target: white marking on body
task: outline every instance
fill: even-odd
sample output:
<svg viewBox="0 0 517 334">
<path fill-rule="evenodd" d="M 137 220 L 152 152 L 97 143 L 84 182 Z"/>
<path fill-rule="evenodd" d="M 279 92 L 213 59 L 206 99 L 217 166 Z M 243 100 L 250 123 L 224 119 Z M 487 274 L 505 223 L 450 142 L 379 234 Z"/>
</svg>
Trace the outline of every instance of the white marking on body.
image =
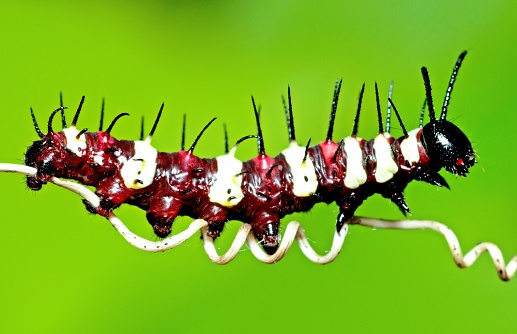
<svg viewBox="0 0 517 334">
<path fill-rule="evenodd" d="M 100 165 L 103 165 L 104 161 L 103 156 L 102 158 L 102 153 L 98 152 L 100 153 L 95 154 L 93 158 L 94 162 L 95 162 Z"/>
<path fill-rule="evenodd" d="M 157 164 L 157 150 L 151 146 L 149 137 L 144 141 L 134 141 L 134 149 L 135 153 L 133 157 L 123 164 L 120 173 L 125 185 L 129 189 L 140 189 L 149 186 L 153 181 L 155 176 Z"/>
<path fill-rule="evenodd" d="M 118 162 L 123 165 L 124 164 L 127 162 L 127 158 L 123 155 L 121 153 L 119 150 L 116 150 L 114 153 L 115 157 L 116 157 Z"/>
<path fill-rule="evenodd" d="M 305 154 L 305 147 L 298 146 L 295 142 L 291 142 L 290 146 L 282 152 L 290 168 L 293 179 L 292 190 L 295 196 L 300 197 L 306 197 L 315 193 L 317 189 L 318 185 L 317 177 L 314 165 L 312 161 L 309 157 L 303 161 Z"/>
<path fill-rule="evenodd" d="M 84 134 L 83 134 L 77 138 L 76 139 L 77 135 L 81 132 L 77 130 L 75 126 L 74 126 L 69 127 L 62 130 L 65 135 L 67 143 L 66 147 L 77 155 L 77 156 L 82 157 L 83 153 L 86 149 L 87 145 L 86 144 L 86 139 Z"/>
<path fill-rule="evenodd" d="M 400 144 L 401 150 L 405 160 L 409 161 L 412 165 L 414 163 L 418 163 L 420 159 L 420 155 L 418 147 L 418 143 L 417 136 L 421 129 L 414 129 L 408 133 L 408 138 L 405 138 Z"/>
<path fill-rule="evenodd" d="M 355 189 L 366 182 L 367 178 L 367 175 L 364 167 L 363 154 L 360 144 L 361 138 L 353 137 L 346 137 L 344 140 L 344 148 L 346 155 L 347 159 L 346 164 L 346 174 L 344 182 L 345 186 L 349 189 Z"/>
<path fill-rule="evenodd" d="M 391 146 L 388 140 L 391 136 L 387 133 L 379 134 L 374 140 L 373 146 L 375 154 L 376 160 L 376 165 L 375 178 L 378 183 L 382 183 L 386 182 L 392 178 L 394 174 L 398 171 L 398 167 L 395 161 L 394 162 Z"/>
<path fill-rule="evenodd" d="M 236 149 L 234 146 L 228 154 L 216 157 L 218 170 L 215 176 L 215 181 L 211 186 L 209 192 L 209 198 L 211 202 L 219 204 L 226 207 L 232 207 L 238 204 L 244 196 L 241 188 L 242 178 L 241 174 L 243 163 L 234 156 Z"/>
</svg>

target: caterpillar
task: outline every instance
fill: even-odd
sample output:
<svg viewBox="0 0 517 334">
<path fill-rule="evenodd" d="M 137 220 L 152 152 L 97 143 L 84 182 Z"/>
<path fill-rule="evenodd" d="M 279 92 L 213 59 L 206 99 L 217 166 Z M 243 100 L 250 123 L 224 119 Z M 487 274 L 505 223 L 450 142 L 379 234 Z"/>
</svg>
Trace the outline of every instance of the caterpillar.
<svg viewBox="0 0 517 334">
<path fill-rule="evenodd" d="M 89 133 L 87 128 L 80 130 L 76 126 L 84 101 L 82 97 L 71 124 L 67 126 L 63 103 L 49 117 L 47 135 L 42 132 L 31 107 L 33 125 L 39 137 L 26 151 L 25 164 L 37 169 L 36 175 L 27 177 L 27 186 L 33 190 L 38 190 L 53 177 L 76 180 L 85 185 L 94 187 L 101 204 L 97 207 L 84 200 L 87 211 L 105 216 L 124 203 L 134 205 L 146 211 L 146 217 L 157 237 L 164 238 L 170 234 L 172 225 L 177 216 L 187 216 L 208 221 L 208 236 L 215 238 L 221 235 L 227 220 L 237 220 L 251 225 L 252 231 L 268 254 L 272 254 L 278 249 L 280 219 L 291 213 L 308 211 L 317 203 L 336 203 L 340 209 L 335 223 L 338 233 L 365 199 L 374 194 L 379 194 L 395 203 L 404 214 L 411 212 L 404 198 L 403 191 L 411 181 L 415 180 L 449 188 L 448 184 L 438 172 L 442 169 L 463 177 L 475 163 L 475 153 L 469 140 L 461 130 L 446 118 L 451 95 L 459 69 L 466 55 L 464 50 L 455 63 L 439 118 L 435 113 L 429 75 L 426 67 L 421 68 L 425 92 L 425 102 L 420 117 L 420 127 L 407 132 L 392 99 L 388 98 L 403 131 L 403 137 L 395 138 L 390 135 L 390 108 L 384 129 L 377 83 L 375 85 L 379 133 L 374 139 L 366 140 L 358 137 L 358 128 L 365 83 L 361 89 L 351 135 L 338 142 L 333 140 L 334 124 L 342 81 L 336 81 L 326 139 L 317 145 L 299 145 L 296 140 L 290 87 L 287 101 L 283 98 L 290 145 L 274 158 L 266 154 L 258 111 L 253 95 L 251 98 L 257 126 L 257 134 L 243 137 L 229 150 L 226 139 L 226 154 L 213 158 L 201 158 L 194 155 L 194 150 L 204 131 L 214 122 L 215 117 L 201 131 L 189 149 L 184 146 L 185 121 L 181 150 L 173 153 L 159 152 L 150 144 L 164 108 L 162 103 L 149 135 L 137 141 L 115 139 L 110 133 L 117 120 L 129 114 L 119 114 L 104 131 L 102 107 L 99 131 Z M 241 142 L 251 138 L 257 138 L 258 155 L 244 163 L 235 157 L 236 148 Z M 60 112 L 63 130 L 55 132 L 52 125 L 54 117 Z M 422 125 L 426 106 L 428 110 L 429 123 Z"/>
</svg>

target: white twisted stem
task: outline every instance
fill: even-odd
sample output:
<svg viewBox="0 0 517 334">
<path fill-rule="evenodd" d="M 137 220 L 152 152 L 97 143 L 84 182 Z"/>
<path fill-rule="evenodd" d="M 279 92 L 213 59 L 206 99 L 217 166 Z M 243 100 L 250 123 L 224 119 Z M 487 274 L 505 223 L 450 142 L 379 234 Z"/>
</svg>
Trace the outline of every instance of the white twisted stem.
<svg viewBox="0 0 517 334">
<path fill-rule="evenodd" d="M 219 264 L 225 264 L 233 260 L 246 242 L 256 258 L 265 263 L 274 263 L 282 259 L 296 239 L 302 251 L 308 259 L 316 263 L 325 264 L 334 261 L 341 249 L 348 231 L 348 224 L 367 226 L 372 228 L 403 229 L 431 229 L 443 235 L 447 241 L 454 260 L 460 268 L 466 268 L 472 265 L 483 252 L 488 251 L 493 261 L 500 278 L 505 281 L 512 279 L 517 269 L 517 254 L 506 265 L 500 249 L 494 244 L 487 242 L 480 243 L 464 256 L 455 234 L 444 224 L 433 221 L 402 220 L 393 221 L 361 217 L 353 217 L 348 223 L 344 225 L 340 233 L 335 232 L 333 241 L 330 251 L 324 255 L 317 254 L 311 247 L 299 222 L 291 221 L 287 226 L 278 250 L 272 256 L 265 253 L 251 231 L 251 227 L 248 223 L 241 226 L 229 250 L 224 255 L 219 255 L 214 245 L 213 239 L 207 235 L 208 222 L 199 219 L 192 222 L 186 230 L 160 241 L 150 241 L 133 234 L 114 213 L 110 213 L 109 220 L 115 229 L 132 245 L 142 250 L 150 252 L 160 252 L 176 247 L 201 229 L 205 251 L 212 262 Z M 91 191 L 78 183 L 68 181 L 64 181 L 54 177 L 50 181 L 59 186 L 72 191 L 85 199 L 97 208 L 100 199 Z M 0 163 L 0 172 L 13 172 L 32 176 L 36 174 L 36 169 L 22 165 Z"/>
</svg>

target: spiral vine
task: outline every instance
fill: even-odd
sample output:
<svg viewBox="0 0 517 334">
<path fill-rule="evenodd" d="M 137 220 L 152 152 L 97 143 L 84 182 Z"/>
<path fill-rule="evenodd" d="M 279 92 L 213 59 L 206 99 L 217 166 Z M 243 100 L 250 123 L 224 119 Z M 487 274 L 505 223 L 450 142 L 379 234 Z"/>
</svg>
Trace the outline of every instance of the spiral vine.
<svg viewBox="0 0 517 334">
<path fill-rule="evenodd" d="M 481 242 L 464 255 L 458 239 L 452 230 L 442 223 L 426 220 L 401 220 L 395 221 L 361 217 L 353 217 L 345 223 L 339 234 L 335 231 L 333 242 L 329 251 L 323 255 L 316 253 L 311 246 L 299 222 L 295 221 L 288 223 L 278 250 L 272 255 L 266 254 L 252 232 L 250 224 L 242 224 L 227 252 L 221 255 L 217 252 L 213 239 L 207 235 L 208 225 L 206 221 L 199 219 L 193 221 L 184 231 L 159 241 L 150 241 L 138 236 L 129 230 L 125 225 L 112 211 L 108 219 L 112 225 L 130 244 L 139 249 L 150 252 L 162 252 L 176 247 L 200 231 L 202 232 L 204 248 L 210 260 L 217 264 L 227 264 L 233 260 L 246 243 L 253 254 L 258 260 L 264 263 L 275 263 L 282 259 L 296 240 L 305 256 L 313 262 L 320 264 L 330 263 L 336 258 L 342 247 L 350 225 L 360 225 L 373 228 L 410 230 L 417 229 L 433 230 L 441 234 L 448 244 L 454 261 L 461 268 L 468 268 L 485 252 L 489 253 L 500 279 L 507 282 L 513 278 L 517 269 L 517 254 L 507 264 L 500 249 L 495 244 L 488 242 Z M 99 206 L 99 198 L 87 188 L 77 183 L 63 180 L 54 177 L 50 181 L 58 186 L 74 192 L 88 201 L 95 206 Z M 32 176 L 36 173 L 36 169 L 23 165 L 0 163 L 0 172 L 12 172 Z"/>
</svg>

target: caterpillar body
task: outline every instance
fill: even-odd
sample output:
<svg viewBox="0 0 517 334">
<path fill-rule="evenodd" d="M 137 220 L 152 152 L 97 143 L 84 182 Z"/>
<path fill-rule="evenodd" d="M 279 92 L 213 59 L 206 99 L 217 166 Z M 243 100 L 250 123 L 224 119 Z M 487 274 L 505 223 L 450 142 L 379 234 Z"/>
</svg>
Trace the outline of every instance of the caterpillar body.
<svg viewBox="0 0 517 334">
<path fill-rule="evenodd" d="M 159 152 L 150 144 L 163 109 L 163 103 L 148 137 L 139 141 L 119 140 L 110 135 L 116 121 L 127 113 L 119 114 L 106 130 L 102 130 L 102 115 L 99 131 L 77 130 L 76 125 L 84 100 L 83 96 L 70 127 L 66 123 L 63 105 L 52 112 L 48 122 L 48 133 L 44 134 L 39 127 L 32 109 L 31 114 L 35 129 L 40 138 L 29 147 L 25 155 L 25 164 L 37 169 L 36 175 L 27 177 L 27 186 L 33 190 L 38 190 L 53 177 L 72 179 L 96 188 L 96 193 L 101 200 L 97 208 L 85 200 L 86 208 L 91 212 L 107 217 L 111 211 L 124 203 L 135 205 L 146 211 L 146 217 L 158 237 L 168 236 L 175 218 L 181 215 L 208 221 L 208 236 L 218 237 L 229 219 L 251 224 L 254 233 L 266 252 L 273 254 L 278 247 L 280 219 L 290 213 L 310 210 L 317 202 L 336 203 L 340 209 L 336 224 L 338 232 L 365 199 L 376 193 L 393 201 L 404 214 L 410 211 L 404 200 L 403 191 L 409 182 L 417 180 L 448 187 L 447 183 L 438 173 L 441 168 L 463 177 L 475 163 L 475 155 L 469 140 L 459 128 L 446 119 L 450 96 L 461 64 L 466 54 L 464 50 L 456 61 L 439 118 L 435 114 L 428 71 L 422 66 L 427 107 L 430 121 L 422 127 L 423 109 L 419 128 L 407 132 L 392 101 L 388 99 L 396 114 L 404 133 L 401 138 L 393 138 L 389 133 L 389 112 L 384 130 L 376 84 L 376 91 L 379 133 L 374 139 L 365 140 L 357 136 L 364 85 L 361 90 L 352 133 L 338 143 L 332 137 L 341 81 L 336 84 L 326 140 L 312 147 L 298 145 L 296 141 L 290 90 L 288 90 L 288 103 L 284 102 L 290 142 L 290 146 L 274 158 L 266 154 L 256 104 L 252 99 L 259 133 L 241 139 L 224 155 L 214 158 L 199 158 L 192 153 L 203 132 L 215 119 L 206 125 L 189 149 L 185 150 L 183 141 L 181 151 L 170 153 Z M 237 145 L 248 138 L 258 138 L 258 156 L 244 163 L 234 157 Z M 52 122 L 56 113 L 61 113 L 63 131 L 53 131 Z"/>
</svg>

